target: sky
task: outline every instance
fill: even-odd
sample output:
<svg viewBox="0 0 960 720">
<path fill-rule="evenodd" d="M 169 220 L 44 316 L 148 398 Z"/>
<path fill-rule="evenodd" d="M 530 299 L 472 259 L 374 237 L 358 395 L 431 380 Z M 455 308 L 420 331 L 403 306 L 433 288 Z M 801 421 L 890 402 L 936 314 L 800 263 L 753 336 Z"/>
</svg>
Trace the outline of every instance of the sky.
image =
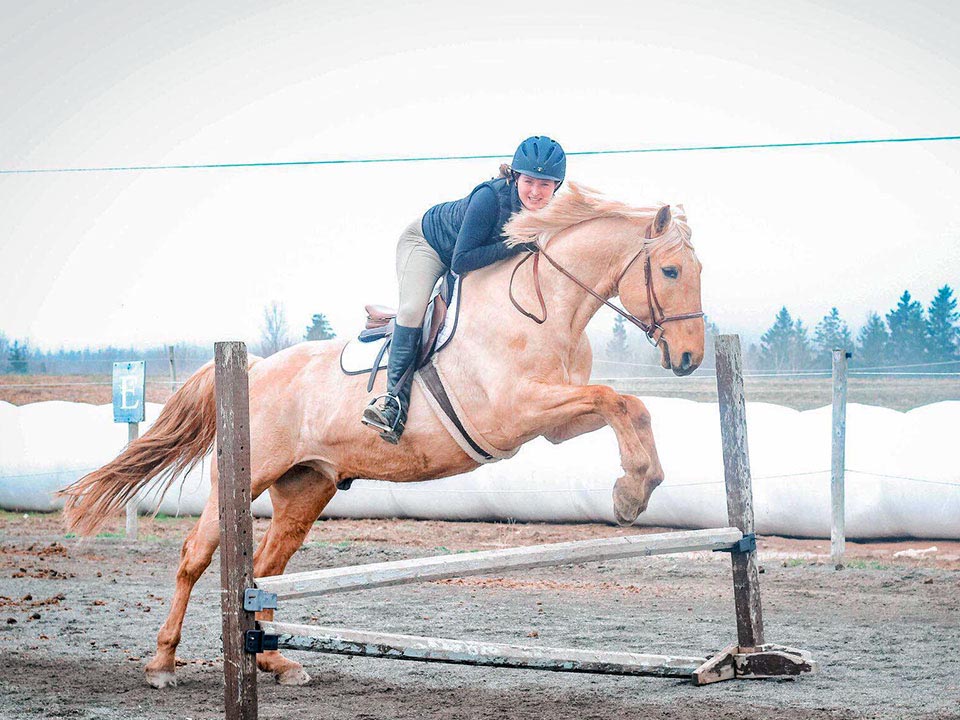
<svg viewBox="0 0 960 720">
<path fill-rule="evenodd" d="M 960 134 L 960 7 L 951 2 L 549 2 L 244 2 L 0 2 L 0 170 L 491 154 L 507 159 L 527 135 L 548 134 L 573 151 Z M 435 162 L 48 174 L 0 173 L 0 331 L 43 348 L 256 340 L 267 303 L 281 301 L 294 334 L 302 333 L 313 313 L 325 313 L 340 336 L 362 328 L 364 303 L 395 304 L 394 251 L 401 230 L 436 202 L 458 198 L 497 171 L 501 158 Z M 941 285 L 960 286 L 960 141 L 808 148 L 570 157 L 567 176 L 629 203 L 683 203 L 703 267 L 703 308 L 722 330 L 757 338 L 783 304 L 811 328 L 834 305 L 855 330 L 872 310 L 887 312 L 906 288 L 926 305 Z"/>
</svg>

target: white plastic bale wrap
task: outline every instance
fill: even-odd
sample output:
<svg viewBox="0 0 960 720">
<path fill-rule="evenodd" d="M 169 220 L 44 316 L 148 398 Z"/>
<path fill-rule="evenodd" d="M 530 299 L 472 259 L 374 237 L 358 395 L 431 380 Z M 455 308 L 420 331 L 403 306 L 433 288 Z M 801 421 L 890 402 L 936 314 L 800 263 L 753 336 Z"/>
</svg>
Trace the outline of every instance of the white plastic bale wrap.
<svg viewBox="0 0 960 720">
<path fill-rule="evenodd" d="M 328 517 L 400 517 L 455 520 L 612 521 L 611 488 L 621 472 L 614 433 L 604 429 L 557 446 L 540 439 L 530 443 L 513 459 L 482 467 L 470 474 L 424 483 L 398 484 L 358 480 L 348 492 L 339 492 L 323 514 Z M 960 424 L 960 402 L 941 402 L 904 413 L 859 404 L 848 404 L 846 481 L 847 535 L 851 538 L 911 537 L 926 538 L 960 538 L 960 471 L 953 446 L 955 430 Z M 114 457 L 126 443 L 126 427 L 112 422 L 112 407 L 50 401 L 18 407 L 0 401 L 0 507 L 16 510 L 53 510 L 61 505 L 50 494 Z M 774 405 L 748 402 L 748 428 L 757 532 L 828 538 L 830 531 L 830 407 L 801 412 Z M 719 527 L 727 524 L 717 405 L 665 398 L 644 398 L 653 418 L 655 436 L 666 478 L 637 524 L 697 528 Z M 166 514 L 198 514 L 208 495 L 209 460 L 189 474 L 181 492 L 175 487 L 159 507 Z M 141 435 L 160 413 L 161 405 L 149 404 Z M 254 503 L 255 515 L 270 515 L 269 499 L 265 495 Z M 141 500 L 142 509 L 152 511 L 156 505 L 147 492 Z"/>
<path fill-rule="evenodd" d="M 114 423 L 112 405 L 93 406 L 89 404 L 57 401 L 33 403 L 19 407 L 0 401 L 0 509 L 50 511 L 63 507 L 63 501 L 53 497 L 53 493 L 114 458 L 128 442 L 127 423 Z M 199 514 L 209 494 L 209 456 L 189 474 L 181 487 L 178 481 L 160 504 L 160 512 L 168 514 Z M 141 437 L 159 415 L 163 405 L 147 402 L 145 410 L 146 419 L 139 429 Z M 153 512 L 157 505 L 152 492 L 144 492 L 137 498 L 141 511 Z M 272 514 L 269 498 L 263 497 L 253 503 L 254 513 L 266 516 Z"/>
</svg>

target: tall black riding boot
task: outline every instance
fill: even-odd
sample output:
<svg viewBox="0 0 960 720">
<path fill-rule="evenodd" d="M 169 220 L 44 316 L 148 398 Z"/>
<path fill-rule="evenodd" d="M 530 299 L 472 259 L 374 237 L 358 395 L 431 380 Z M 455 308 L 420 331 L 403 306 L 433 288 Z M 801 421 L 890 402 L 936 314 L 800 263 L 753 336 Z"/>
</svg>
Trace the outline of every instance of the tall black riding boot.
<svg viewBox="0 0 960 720">
<path fill-rule="evenodd" d="M 362 422 L 380 431 L 381 437 L 392 444 L 397 444 L 404 430 L 409 405 L 412 380 L 422 331 L 421 327 L 409 327 L 396 325 L 392 336 L 387 371 L 387 393 L 376 398 L 364 409 Z"/>
</svg>

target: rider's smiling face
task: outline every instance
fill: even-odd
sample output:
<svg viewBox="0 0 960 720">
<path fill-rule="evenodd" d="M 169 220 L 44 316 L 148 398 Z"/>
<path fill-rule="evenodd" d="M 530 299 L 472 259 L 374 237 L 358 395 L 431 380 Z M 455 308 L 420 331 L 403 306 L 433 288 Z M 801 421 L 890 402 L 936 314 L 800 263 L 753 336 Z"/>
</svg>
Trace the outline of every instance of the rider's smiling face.
<svg viewBox="0 0 960 720">
<path fill-rule="evenodd" d="M 546 206 L 552 198 L 558 183 L 552 180 L 534 178 L 524 174 L 520 174 L 517 183 L 519 197 L 524 207 L 529 210 L 539 210 Z"/>
</svg>

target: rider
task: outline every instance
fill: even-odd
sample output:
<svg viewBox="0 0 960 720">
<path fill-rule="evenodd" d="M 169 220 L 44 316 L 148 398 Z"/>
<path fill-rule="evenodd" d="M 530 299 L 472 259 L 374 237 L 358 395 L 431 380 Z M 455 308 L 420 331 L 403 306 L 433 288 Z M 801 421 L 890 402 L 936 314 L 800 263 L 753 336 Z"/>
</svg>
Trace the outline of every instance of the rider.
<svg viewBox="0 0 960 720">
<path fill-rule="evenodd" d="M 503 243 L 502 229 L 511 216 L 522 209 L 533 211 L 541 209 L 549 203 L 565 177 L 566 157 L 559 143 L 545 136 L 534 136 L 523 141 L 516 150 L 511 167 L 501 166 L 500 178 L 479 184 L 467 197 L 434 206 L 407 227 L 400 237 L 397 248 L 397 271 L 400 299 L 389 356 L 386 394 L 376 397 L 363 411 L 362 422 L 378 430 L 384 440 L 396 444 L 404 430 L 413 372 L 426 308 L 437 280 L 450 269 L 459 276 L 524 251 L 524 246 L 508 247 Z"/>
</svg>

